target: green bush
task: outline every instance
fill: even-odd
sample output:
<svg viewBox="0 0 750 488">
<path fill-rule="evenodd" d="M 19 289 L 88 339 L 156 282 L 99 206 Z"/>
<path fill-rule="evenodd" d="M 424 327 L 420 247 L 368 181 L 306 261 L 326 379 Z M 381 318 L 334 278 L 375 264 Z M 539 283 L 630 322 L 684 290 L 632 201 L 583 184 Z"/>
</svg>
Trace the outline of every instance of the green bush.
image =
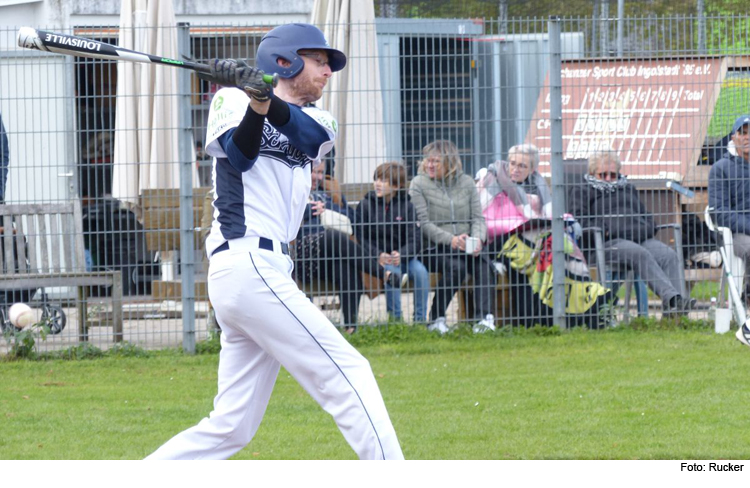
<svg viewBox="0 0 750 488">
<path fill-rule="evenodd" d="M 38 334 L 44 341 L 50 330 L 46 322 L 42 321 L 19 330 L 12 326 L 6 327 L 3 332 L 4 339 L 9 343 L 10 349 L 5 359 L 7 360 L 26 359 L 34 358 L 36 354 L 36 341 L 35 336 Z"/>
<path fill-rule="evenodd" d="M 53 360 L 57 359 L 64 360 L 72 360 L 95 359 L 105 357 L 105 352 L 99 348 L 87 342 L 58 351 L 53 351 L 38 355 L 38 359 L 49 360 Z"/>
<path fill-rule="evenodd" d="M 150 352 L 134 344 L 127 342 L 120 342 L 122 343 L 117 343 L 110 348 L 105 354 L 109 357 L 146 357 L 150 356 Z"/>
<path fill-rule="evenodd" d="M 220 336 L 220 332 L 216 331 L 211 331 L 208 338 L 204 341 L 197 342 L 195 350 L 196 354 L 217 354 L 221 351 Z"/>
</svg>

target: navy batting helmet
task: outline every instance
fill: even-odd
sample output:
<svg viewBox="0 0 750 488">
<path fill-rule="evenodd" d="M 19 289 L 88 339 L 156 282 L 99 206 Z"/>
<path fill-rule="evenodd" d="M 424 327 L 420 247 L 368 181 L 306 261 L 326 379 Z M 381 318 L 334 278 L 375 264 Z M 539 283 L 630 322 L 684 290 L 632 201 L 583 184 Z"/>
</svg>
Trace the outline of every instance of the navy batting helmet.
<svg viewBox="0 0 750 488">
<path fill-rule="evenodd" d="M 304 62 L 297 53 L 302 49 L 314 49 L 323 50 L 328 53 L 329 63 L 332 72 L 339 71 L 345 67 L 347 59 L 344 53 L 330 47 L 323 33 L 315 26 L 308 24 L 295 23 L 278 26 L 267 33 L 262 39 L 259 45 L 256 58 L 256 66 L 268 74 L 277 73 L 282 78 L 292 78 L 299 74 L 304 67 Z M 280 57 L 290 62 L 291 66 L 285 68 L 278 65 L 277 61 Z"/>
</svg>

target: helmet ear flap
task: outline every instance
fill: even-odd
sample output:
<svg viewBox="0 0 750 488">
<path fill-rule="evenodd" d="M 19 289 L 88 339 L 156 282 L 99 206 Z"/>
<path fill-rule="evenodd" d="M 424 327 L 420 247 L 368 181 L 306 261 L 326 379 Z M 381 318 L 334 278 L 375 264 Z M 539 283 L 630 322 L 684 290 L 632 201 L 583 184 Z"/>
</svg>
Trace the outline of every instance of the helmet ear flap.
<svg viewBox="0 0 750 488">
<path fill-rule="evenodd" d="M 274 68 L 275 71 L 263 70 L 272 73 L 278 73 L 281 78 L 292 78 L 298 75 L 304 67 L 304 62 L 301 58 L 300 55 L 293 51 L 289 51 L 285 52 L 272 52 L 272 58 L 275 62 L 276 66 Z M 281 66 L 278 62 L 280 58 L 290 63 L 288 67 Z"/>
</svg>

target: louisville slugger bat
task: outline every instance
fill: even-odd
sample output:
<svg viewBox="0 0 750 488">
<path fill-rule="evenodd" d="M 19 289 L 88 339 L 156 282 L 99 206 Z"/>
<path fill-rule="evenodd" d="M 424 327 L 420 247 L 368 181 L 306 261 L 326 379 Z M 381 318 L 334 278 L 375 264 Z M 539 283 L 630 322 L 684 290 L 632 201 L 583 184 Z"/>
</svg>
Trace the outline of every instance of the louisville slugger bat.
<svg viewBox="0 0 750 488">
<path fill-rule="evenodd" d="M 29 27 L 21 27 L 17 34 L 17 43 L 19 47 L 83 57 L 110 60 L 120 60 L 143 63 L 163 64 L 192 70 L 197 72 L 210 74 L 210 67 L 204 64 L 167 58 L 126 49 L 110 44 L 90 39 L 64 34 L 40 30 Z M 263 81 L 275 87 L 278 82 L 278 74 L 263 74 Z"/>
</svg>

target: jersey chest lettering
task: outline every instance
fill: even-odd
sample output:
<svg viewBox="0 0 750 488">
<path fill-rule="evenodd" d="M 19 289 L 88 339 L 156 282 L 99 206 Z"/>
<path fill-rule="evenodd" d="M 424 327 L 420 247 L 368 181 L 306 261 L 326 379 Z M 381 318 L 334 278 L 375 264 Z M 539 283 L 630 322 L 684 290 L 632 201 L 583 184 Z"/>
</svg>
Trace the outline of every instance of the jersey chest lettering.
<svg viewBox="0 0 750 488">
<path fill-rule="evenodd" d="M 303 152 L 291 145 L 288 140 L 268 124 L 266 124 L 263 131 L 260 154 L 273 159 L 286 165 L 291 168 L 298 167 L 303 167 L 313 161 L 306 156 Z"/>
</svg>

